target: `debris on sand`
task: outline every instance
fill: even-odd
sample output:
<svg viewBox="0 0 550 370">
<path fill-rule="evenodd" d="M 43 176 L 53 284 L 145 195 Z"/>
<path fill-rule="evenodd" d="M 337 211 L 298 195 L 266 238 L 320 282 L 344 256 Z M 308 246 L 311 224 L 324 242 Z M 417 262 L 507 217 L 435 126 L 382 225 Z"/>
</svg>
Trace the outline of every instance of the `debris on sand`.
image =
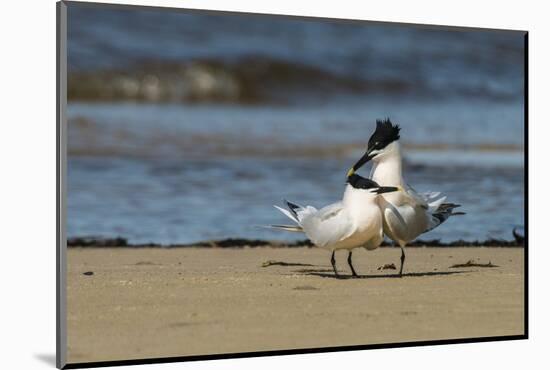
<svg viewBox="0 0 550 370">
<path fill-rule="evenodd" d="M 449 267 L 451 268 L 455 268 L 472 267 L 489 267 L 487 268 L 496 267 L 500 267 L 497 265 L 495 265 L 491 263 L 491 261 L 485 264 L 481 263 L 477 263 L 473 260 L 470 260 L 465 263 L 459 264 L 455 264 Z"/>
<path fill-rule="evenodd" d="M 262 263 L 261 267 L 267 267 L 276 265 L 279 266 L 315 266 L 311 264 L 297 263 L 291 263 L 279 261 L 269 260 L 267 261 Z"/>
<path fill-rule="evenodd" d="M 308 285 L 304 285 L 302 286 L 297 286 L 292 289 L 295 290 L 318 290 L 320 289 L 313 286 Z"/>
<path fill-rule="evenodd" d="M 84 272 L 83 275 L 90 276 L 94 275 L 94 272 L 92 271 L 86 271 L 88 272 Z"/>
<path fill-rule="evenodd" d="M 392 264 L 386 264 L 382 266 L 378 267 L 377 271 L 378 270 L 386 270 L 390 269 L 392 270 L 396 270 L 396 267 L 394 263 L 390 263 Z"/>
</svg>

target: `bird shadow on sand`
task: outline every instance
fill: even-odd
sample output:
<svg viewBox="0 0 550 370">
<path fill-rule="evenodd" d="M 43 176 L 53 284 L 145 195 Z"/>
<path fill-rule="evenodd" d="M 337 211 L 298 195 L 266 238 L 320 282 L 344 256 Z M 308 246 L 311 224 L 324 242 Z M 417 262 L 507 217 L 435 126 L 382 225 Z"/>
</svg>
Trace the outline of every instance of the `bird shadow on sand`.
<svg viewBox="0 0 550 370">
<path fill-rule="evenodd" d="M 372 275 L 359 275 L 355 277 L 351 275 L 345 275 L 339 274 L 337 277 L 332 271 L 326 272 L 328 270 L 311 270 L 307 272 L 302 270 L 305 275 L 323 277 L 321 278 L 343 279 L 359 279 L 394 278 L 419 277 L 434 276 L 441 276 L 459 274 L 471 271 L 443 271 L 439 272 L 435 271 L 429 272 L 419 272 L 403 273 L 401 276 L 397 273 L 390 274 Z"/>
<path fill-rule="evenodd" d="M 291 266 L 289 267 L 296 266 L 315 266 L 311 264 L 301 263 L 287 262 L 279 261 L 269 260 L 263 263 L 262 263 L 261 267 L 278 266 Z"/>
</svg>

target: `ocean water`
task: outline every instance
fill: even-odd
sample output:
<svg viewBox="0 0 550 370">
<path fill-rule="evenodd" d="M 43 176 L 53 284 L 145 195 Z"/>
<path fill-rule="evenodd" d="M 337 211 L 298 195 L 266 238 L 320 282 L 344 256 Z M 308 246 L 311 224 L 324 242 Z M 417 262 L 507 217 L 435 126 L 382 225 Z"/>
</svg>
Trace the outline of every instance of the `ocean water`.
<svg viewBox="0 0 550 370">
<path fill-rule="evenodd" d="M 341 198 L 346 172 L 364 150 L 377 118 L 389 117 L 402 127 L 406 180 L 419 191 L 442 191 L 450 201 L 462 204 L 467 215 L 453 218 L 422 238 L 448 241 L 460 239 L 512 238 L 511 229 L 524 224 L 523 35 L 507 31 L 455 31 L 384 24 L 332 22 L 261 16 L 246 16 L 140 10 L 99 9 L 71 4 L 69 8 L 68 201 L 68 237 L 90 235 L 107 237 L 122 236 L 134 243 L 189 243 L 202 240 L 235 237 L 294 240 L 304 236 L 262 229 L 258 225 L 287 222 L 272 206 L 284 199 L 320 207 Z"/>
</svg>

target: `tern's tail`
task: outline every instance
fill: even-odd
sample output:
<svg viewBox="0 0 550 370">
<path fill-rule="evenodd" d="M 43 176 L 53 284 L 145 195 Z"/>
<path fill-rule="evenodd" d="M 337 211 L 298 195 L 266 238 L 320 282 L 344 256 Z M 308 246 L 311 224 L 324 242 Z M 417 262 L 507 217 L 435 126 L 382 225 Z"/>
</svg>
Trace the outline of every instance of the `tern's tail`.
<svg viewBox="0 0 550 370">
<path fill-rule="evenodd" d="M 273 206 L 277 209 L 298 225 L 273 225 L 268 226 L 266 227 L 276 229 L 294 232 L 304 232 L 300 224 L 300 214 L 303 212 L 304 208 L 288 201 L 284 200 L 285 203 L 288 209 L 284 209 L 276 205 Z"/>
<path fill-rule="evenodd" d="M 430 213 L 430 222 L 428 228 L 423 232 L 427 232 L 432 230 L 447 220 L 450 216 L 463 215 L 466 213 L 462 212 L 453 212 L 455 208 L 460 207 L 462 205 L 451 203 L 441 203 L 438 207 L 433 213 Z"/>
<path fill-rule="evenodd" d="M 266 227 L 274 229 L 283 230 L 293 232 L 303 232 L 303 230 L 300 226 L 296 225 L 297 226 L 291 225 L 268 225 L 270 226 L 266 226 Z"/>
</svg>

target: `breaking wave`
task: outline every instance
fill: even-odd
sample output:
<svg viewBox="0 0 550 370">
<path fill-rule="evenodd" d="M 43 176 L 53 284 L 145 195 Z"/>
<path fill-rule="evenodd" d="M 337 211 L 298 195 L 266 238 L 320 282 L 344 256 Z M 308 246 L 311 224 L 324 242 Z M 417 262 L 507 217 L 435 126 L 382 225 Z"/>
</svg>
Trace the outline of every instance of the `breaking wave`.
<svg viewBox="0 0 550 370">
<path fill-rule="evenodd" d="M 337 95 L 356 96 L 368 95 L 430 97 L 438 95 L 442 88 L 436 84 L 429 84 L 429 80 L 410 77 L 400 79 L 396 77 L 370 78 L 363 77 L 358 73 L 339 74 L 311 65 L 296 63 L 274 58 L 258 56 L 247 56 L 234 61 L 228 61 L 220 59 L 203 59 L 175 62 L 152 62 L 142 63 L 133 67 L 78 71 L 70 72 L 68 80 L 68 99 L 86 101 L 185 102 L 189 103 L 206 102 L 241 104 L 259 104 L 264 103 L 291 104 L 298 99 L 302 102 L 309 100 L 317 100 Z M 465 97 L 483 96 L 499 100 L 517 97 L 517 91 L 502 89 L 497 86 L 468 84 L 444 87 L 446 92 L 451 91 L 453 95 Z"/>
</svg>

